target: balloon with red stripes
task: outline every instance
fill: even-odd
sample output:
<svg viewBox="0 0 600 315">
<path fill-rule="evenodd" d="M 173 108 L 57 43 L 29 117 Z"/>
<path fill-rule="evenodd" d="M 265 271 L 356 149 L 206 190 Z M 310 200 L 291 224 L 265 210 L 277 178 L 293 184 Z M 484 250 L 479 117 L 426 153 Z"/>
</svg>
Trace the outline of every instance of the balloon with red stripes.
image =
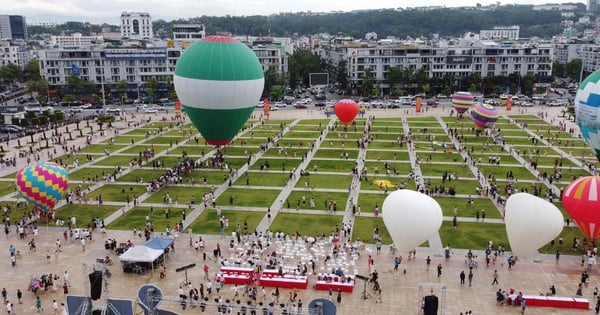
<svg viewBox="0 0 600 315">
<path fill-rule="evenodd" d="M 17 172 L 16 181 L 17 192 L 28 202 L 38 207 L 45 212 L 52 211 L 57 203 L 62 199 L 68 187 L 68 171 L 58 164 L 49 162 L 41 162 L 26 166 Z"/>
</svg>

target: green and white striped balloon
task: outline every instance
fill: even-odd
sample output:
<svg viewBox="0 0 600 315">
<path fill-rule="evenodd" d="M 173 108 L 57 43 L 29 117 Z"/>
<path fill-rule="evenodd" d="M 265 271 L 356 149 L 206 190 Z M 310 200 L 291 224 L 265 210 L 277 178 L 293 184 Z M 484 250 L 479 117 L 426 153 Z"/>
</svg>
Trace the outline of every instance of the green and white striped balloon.
<svg viewBox="0 0 600 315">
<path fill-rule="evenodd" d="M 217 145 L 228 145 L 246 122 L 253 111 L 264 89 L 264 74 L 260 63 L 257 57 L 249 47 L 235 39 L 227 36 L 208 36 L 186 48 L 176 65 L 174 79 L 174 86 L 180 101 L 191 120 L 203 136 L 208 144 Z"/>
</svg>

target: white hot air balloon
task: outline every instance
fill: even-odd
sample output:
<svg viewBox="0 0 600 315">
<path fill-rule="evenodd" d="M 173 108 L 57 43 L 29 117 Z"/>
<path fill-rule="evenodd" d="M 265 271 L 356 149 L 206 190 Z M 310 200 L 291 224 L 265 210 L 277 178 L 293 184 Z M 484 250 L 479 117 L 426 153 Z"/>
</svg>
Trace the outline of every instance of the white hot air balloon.
<svg viewBox="0 0 600 315">
<path fill-rule="evenodd" d="M 405 253 L 410 251 L 424 242 L 435 236 L 441 226 L 443 217 L 442 211 L 440 205 L 432 198 L 424 194 L 415 191 L 403 189 L 404 190 L 396 190 L 387 196 L 382 205 L 382 216 L 386 227 L 391 236 L 394 243 L 398 250 Z"/>
<path fill-rule="evenodd" d="M 563 228 L 564 219 L 562 214 L 556 206 L 545 200 L 527 193 L 517 193 L 509 197 L 506 203 L 505 210 L 505 223 L 507 234 L 513 255 L 528 255 L 538 249 L 560 235 Z"/>
</svg>

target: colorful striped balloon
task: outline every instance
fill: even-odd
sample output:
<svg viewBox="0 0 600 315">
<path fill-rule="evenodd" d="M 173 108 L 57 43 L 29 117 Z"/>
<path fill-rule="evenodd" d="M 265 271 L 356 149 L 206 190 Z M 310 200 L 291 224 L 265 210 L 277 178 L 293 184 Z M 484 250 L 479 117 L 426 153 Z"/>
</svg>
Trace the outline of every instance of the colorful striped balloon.
<svg viewBox="0 0 600 315">
<path fill-rule="evenodd" d="M 480 102 L 476 103 L 474 108 L 471 112 L 471 116 L 475 125 L 476 129 L 481 131 L 487 128 L 491 128 L 498 119 L 499 115 L 499 111 L 493 106 L 489 104 L 485 104 Z"/>
<path fill-rule="evenodd" d="M 462 114 L 468 110 L 474 103 L 474 96 L 469 92 L 457 92 L 452 95 L 452 102 L 453 106 L 457 113 Z"/>
<path fill-rule="evenodd" d="M 582 177 L 570 183 L 565 189 L 563 193 L 562 200 L 563 204 L 571 218 L 575 221 L 582 232 L 593 241 L 600 237 L 600 176 L 588 176 Z"/>
<path fill-rule="evenodd" d="M 16 185 L 19 195 L 45 212 L 48 212 L 53 210 L 58 201 L 60 201 L 68 188 L 68 172 L 61 166 L 57 164 L 49 162 L 42 162 L 24 167 L 16 174 Z"/>
<path fill-rule="evenodd" d="M 208 36 L 187 47 L 177 62 L 174 77 L 174 85 L 178 96 L 188 116 L 209 144 L 216 145 L 225 145 L 229 143 L 245 123 L 253 111 L 264 89 L 264 75 L 262 67 L 255 53 L 246 45 L 231 37 L 225 36 Z"/>
</svg>

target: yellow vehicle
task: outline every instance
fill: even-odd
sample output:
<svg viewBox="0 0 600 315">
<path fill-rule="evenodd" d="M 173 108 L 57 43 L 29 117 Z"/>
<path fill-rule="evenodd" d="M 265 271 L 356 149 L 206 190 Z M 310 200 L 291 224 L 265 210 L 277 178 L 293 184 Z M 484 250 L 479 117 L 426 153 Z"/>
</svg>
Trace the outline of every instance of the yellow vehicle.
<svg viewBox="0 0 600 315">
<path fill-rule="evenodd" d="M 501 95 L 499 99 L 499 104 L 502 106 L 506 106 L 508 97 L 510 95 Z M 512 96 L 512 104 L 515 105 L 519 105 L 520 103 L 520 101 L 518 97 L 516 96 Z"/>
</svg>

